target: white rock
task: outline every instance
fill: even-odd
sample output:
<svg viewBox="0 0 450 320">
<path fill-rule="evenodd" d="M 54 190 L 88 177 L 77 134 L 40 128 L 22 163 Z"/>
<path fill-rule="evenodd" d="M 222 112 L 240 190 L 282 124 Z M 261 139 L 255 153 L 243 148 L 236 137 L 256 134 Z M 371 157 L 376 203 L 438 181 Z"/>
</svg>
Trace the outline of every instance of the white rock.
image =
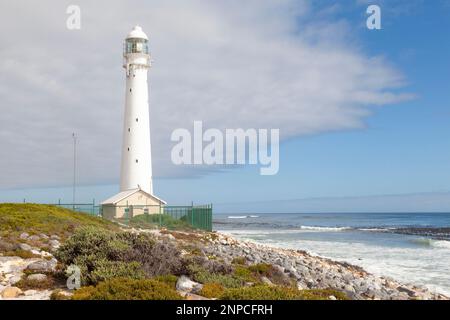
<svg viewBox="0 0 450 320">
<path fill-rule="evenodd" d="M 199 290 L 203 287 L 202 286 L 201 284 L 191 280 L 187 277 L 186 276 L 182 276 L 178 278 L 176 285 L 176 289 L 180 291 L 186 291 L 190 292 L 195 290 Z"/>
<path fill-rule="evenodd" d="M 297 289 L 300 290 L 304 290 L 309 289 L 307 285 L 304 283 L 300 281 L 298 281 L 297 284 Z"/>
<path fill-rule="evenodd" d="M 29 296 L 36 295 L 38 291 L 36 290 L 26 290 L 24 293 L 25 296 Z"/>
<path fill-rule="evenodd" d="M 38 274 L 34 274 L 28 275 L 27 279 L 31 281 L 36 281 L 41 282 L 46 280 L 47 278 L 47 276 L 45 274 L 37 273 Z"/>
<path fill-rule="evenodd" d="M 263 276 L 262 278 L 261 276 L 261 281 L 265 284 L 271 286 L 275 285 L 269 280 L 271 279 L 267 279 L 269 278 Z"/>
<path fill-rule="evenodd" d="M 20 234 L 20 239 L 26 240 L 29 236 L 29 234 L 25 232 Z"/>
<path fill-rule="evenodd" d="M 33 262 L 27 266 L 27 270 L 33 271 L 36 272 L 43 272 L 43 273 L 52 271 L 54 266 L 52 265 L 54 264 L 49 261 L 43 260 L 38 260 L 34 262 Z"/>
<path fill-rule="evenodd" d="M 20 275 L 14 275 L 10 277 L 9 280 L 9 284 L 12 285 L 16 284 L 17 283 L 21 280 L 22 276 Z"/>
<path fill-rule="evenodd" d="M 20 245 L 19 243 L 19 246 L 21 250 L 30 251 L 32 250 L 32 247 L 29 245 L 25 243 L 21 243 Z"/>
</svg>

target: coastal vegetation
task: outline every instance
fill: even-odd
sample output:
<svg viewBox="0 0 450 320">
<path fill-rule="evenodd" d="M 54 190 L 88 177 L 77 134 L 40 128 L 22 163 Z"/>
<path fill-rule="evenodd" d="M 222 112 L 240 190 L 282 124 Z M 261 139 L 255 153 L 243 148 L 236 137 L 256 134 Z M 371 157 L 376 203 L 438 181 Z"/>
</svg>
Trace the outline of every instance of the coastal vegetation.
<svg viewBox="0 0 450 320">
<path fill-rule="evenodd" d="M 163 226 L 168 229 L 173 230 L 192 230 L 191 226 L 186 220 L 188 216 L 184 216 L 179 219 L 176 219 L 169 215 L 163 214 L 142 214 L 144 215 L 139 215 L 132 218 L 130 220 L 128 223 L 131 227 L 146 228 L 158 228 L 159 226 Z"/>
<path fill-rule="evenodd" d="M 32 204 L 0 204 L 0 236 L 5 237 L 13 237 L 25 232 L 31 235 L 49 234 L 57 235 L 62 238 L 66 238 L 74 233 L 74 231 L 80 227 L 91 226 L 101 229 L 118 230 L 118 226 L 108 220 L 81 213 L 75 212 L 71 210 L 48 205 Z"/>
<path fill-rule="evenodd" d="M 0 295 L 4 298 L 27 296 L 37 299 L 114 300 L 170 299 L 283 300 L 332 300 L 389 298 L 394 299 L 447 298 L 418 288 L 405 286 L 391 280 L 380 279 L 368 274 L 360 268 L 347 264 L 310 256 L 306 252 L 263 247 L 250 243 L 244 243 L 218 233 L 198 231 L 184 228 L 183 221 L 173 225 L 176 231 L 155 228 L 154 223 L 163 217 L 156 216 L 149 218 L 135 217 L 135 224 L 127 227 L 95 217 L 52 206 L 29 204 L 0 204 Z M 81 271 L 81 289 L 69 291 L 66 286 L 66 269 L 75 264 Z M 153 225 L 146 229 L 146 223 L 151 220 Z"/>
<path fill-rule="evenodd" d="M 182 299 L 181 295 L 173 288 L 163 282 L 150 279 L 143 279 L 139 280 L 127 278 L 114 278 L 101 282 L 96 286 L 89 286 L 76 290 L 72 298 L 74 300 L 178 300 Z"/>
</svg>

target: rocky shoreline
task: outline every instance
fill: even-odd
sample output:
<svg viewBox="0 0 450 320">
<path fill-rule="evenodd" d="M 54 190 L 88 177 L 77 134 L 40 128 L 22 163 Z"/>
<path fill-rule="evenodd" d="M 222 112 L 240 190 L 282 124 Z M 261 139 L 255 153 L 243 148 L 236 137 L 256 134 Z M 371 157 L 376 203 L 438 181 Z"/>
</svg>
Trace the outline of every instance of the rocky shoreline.
<svg viewBox="0 0 450 320">
<path fill-rule="evenodd" d="M 231 264 L 237 259 L 245 259 L 248 264 L 254 264 L 263 263 L 271 265 L 287 278 L 295 280 L 298 290 L 317 289 L 333 289 L 344 293 L 349 299 L 360 300 L 448 300 L 449 298 L 441 294 L 433 292 L 422 286 L 401 283 L 388 277 L 379 277 L 368 273 L 360 267 L 311 255 L 304 251 L 277 248 L 246 241 L 242 241 L 221 233 L 190 232 L 159 230 L 127 229 L 127 231 L 138 233 L 150 233 L 160 241 L 169 242 L 180 248 L 194 245 L 199 248 L 200 254 L 208 259 L 218 260 Z M 56 235 L 29 235 L 24 232 L 21 236 L 23 242 L 20 249 L 34 255 L 30 258 L 13 256 L 0 256 L 0 299 L 45 300 L 49 299 L 53 291 L 57 290 L 69 296 L 71 292 L 60 287 L 41 289 L 23 290 L 16 287 L 20 281 L 30 281 L 35 283 L 44 282 L 57 266 L 58 262 L 52 254 L 61 244 Z M 205 299 L 195 294 L 201 285 L 182 275 L 177 281 L 177 289 L 185 297 L 189 299 Z M 35 242 L 44 237 L 52 242 L 48 251 L 26 244 Z M 269 279 L 263 279 L 267 285 L 273 285 Z"/>
<path fill-rule="evenodd" d="M 253 263 L 268 263 L 273 265 L 288 276 L 296 278 L 298 289 L 323 289 L 332 288 L 345 292 L 350 299 L 363 300 L 450 300 L 445 295 L 433 292 L 423 286 L 402 283 L 387 277 L 380 277 L 370 274 L 360 267 L 311 255 L 304 251 L 277 248 L 246 241 L 241 241 L 224 234 L 217 233 L 217 238 L 208 242 L 204 248 L 205 254 L 213 254 L 227 261 L 231 261 L 235 258 L 242 257 Z"/>
</svg>

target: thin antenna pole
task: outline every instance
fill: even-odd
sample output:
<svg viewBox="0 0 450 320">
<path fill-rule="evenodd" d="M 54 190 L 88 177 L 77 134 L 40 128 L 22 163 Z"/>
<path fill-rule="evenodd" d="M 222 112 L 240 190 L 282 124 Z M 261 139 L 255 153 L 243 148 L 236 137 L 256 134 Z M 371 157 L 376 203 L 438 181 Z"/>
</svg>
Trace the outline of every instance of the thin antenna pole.
<svg viewBox="0 0 450 320">
<path fill-rule="evenodd" d="M 75 206 L 76 188 L 76 150 L 77 138 L 75 133 L 72 134 L 73 140 L 73 189 L 72 200 L 73 210 L 75 210 Z"/>
</svg>

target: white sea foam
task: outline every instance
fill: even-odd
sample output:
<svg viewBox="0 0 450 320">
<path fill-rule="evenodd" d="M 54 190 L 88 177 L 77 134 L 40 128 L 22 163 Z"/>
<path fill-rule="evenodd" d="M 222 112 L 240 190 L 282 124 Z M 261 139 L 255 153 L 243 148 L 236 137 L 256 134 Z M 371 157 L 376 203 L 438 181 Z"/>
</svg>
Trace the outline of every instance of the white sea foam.
<svg viewBox="0 0 450 320">
<path fill-rule="evenodd" d="M 427 238 L 414 238 L 416 239 L 412 239 L 411 242 L 421 245 L 434 248 L 446 249 L 450 249 L 450 241 L 444 240 L 438 240 Z"/>
<path fill-rule="evenodd" d="M 357 229 L 361 231 L 376 232 L 385 232 L 390 230 L 394 230 L 396 228 L 359 228 Z"/>
<path fill-rule="evenodd" d="M 442 240 L 433 240 L 431 244 L 433 247 L 446 249 L 450 249 L 450 241 Z"/>
<path fill-rule="evenodd" d="M 248 215 L 244 216 L 228 216 L 228 219 L 239 219 L 254 218 L 259 218 L 259 216 L 255 215 Z"/>
<path fill-rule="evenodd" d="M 300 229 L 303 230 L 315 231 L 330 232 L 335 232 L 349 230 L 353 229 L 350 227 L 328 227 L 310 226 L 301 226 Z"/>
<path fill-rule="evenodd" d="M 243 240 L 248 240 L 277 247 L 304 250 L 312 254 L 340 261 L 345 261 L 362 267 L 373 274 L 391 277 L 403 282 L 423 285 L 434 291 L 450 295 L 450 241 L 421 238 L 416 239 L 416 246 L 394 245 L 385 245 L 384 241 L 376 242 L 347 241 L 337 238 L 333 240 L 313 239 L 301 238 L 301 234 L 310 230 L 228 230 L 223 232 Z M 278 234 L 292 234 L 297 232 L 300 238 L 294 237 L 282 238 Z M 406 244 L 407 239 L 403 238 Z"/>
</svg>

